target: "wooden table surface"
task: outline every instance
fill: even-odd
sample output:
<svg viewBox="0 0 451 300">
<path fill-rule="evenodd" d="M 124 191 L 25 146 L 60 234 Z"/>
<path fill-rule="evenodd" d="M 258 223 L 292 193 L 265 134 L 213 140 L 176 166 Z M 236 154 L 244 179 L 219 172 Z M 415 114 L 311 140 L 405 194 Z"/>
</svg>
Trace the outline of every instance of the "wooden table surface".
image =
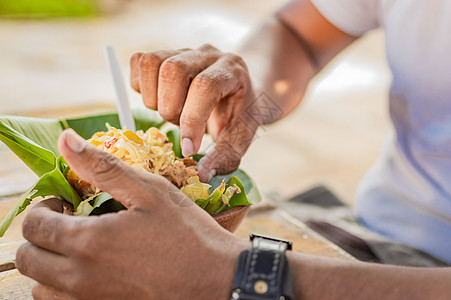
<svg viewBox="0 0 451 300">
<path fill-rule="evenodd" d="M 285 212 L 273 207 L 262 205 L 252 209 L 235 234 L 246 238 L 250 232 L 285 238 L 294 242 L 294 251 L 339 259 L 352 260 L 353 258 L 342 250 L 313 232 L 301 222 L 291 217 Z M 31 299 L 31 289 L 34 283 L 31 279 L 21 275 L 16 269 L 8 270 L 12 268 L 16 250 L 24 241 L 21 232 L 21 224 L 28 209 L 16 218 L 4 237 L 0 238 L 0 299 Z M 0 144 L 0 220 L 4 217 L 23 192 L 37 180 L 36 176 L 10 151 L 4 145 Z"/>
</svg>

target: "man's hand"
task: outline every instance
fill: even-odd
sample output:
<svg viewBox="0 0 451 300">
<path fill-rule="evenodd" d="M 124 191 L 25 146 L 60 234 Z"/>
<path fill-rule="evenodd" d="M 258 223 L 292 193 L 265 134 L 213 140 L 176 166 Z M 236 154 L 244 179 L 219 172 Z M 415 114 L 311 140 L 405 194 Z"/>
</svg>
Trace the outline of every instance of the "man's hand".
<svg viewBox="0 0 451 300">
<path fill-rule="evenodd" d="M 21 273 L 35 279 L 38 283 L 33 290 L 34 299 L 226 299 L 229 293 L 235 264 L 240 251 L 247 247 L 247 243 L 224 230 L 205 212 L 196 205 L 167 180 L 160 176 L 135 170 L 106 152 L 99 151 L 88 144 L 71 130 L 66 130 L 59 139 L 59 149 L 71 167 L 81 177 L 108 193 L 128 208 L 128 210 L 99 216 L 79 217 L 62 215 L 62 203 L 56 199 L 46 200 L 36 205 L 28 214 L 23 225 L 23 235 L 29 242 L 20 247 L 17 253 L 16 264 Z"/>
<path fill-rule="evenodd" d="M 199 176 L 202 181 L 207 181 L 216 174 L 227 174 L 237 169 L 241 159 L 251 142 L 260 123 L 255 112 L 258 108 L 252 105 L 255 97 L 247 67 L 241 57 L 233 54 L 223 53 L 210 45 L 204 45 L 195 50 L 187 49 L 175 51 L 156 51 L 148 53 L 135 53 L 131 59 L 131 84 L 134 89 L 142 94 L 144 104 L 149 108 L 158 111 L 163 119 L 169 122 L 180 125 L 182 151 L 185 156 L 195 155 L 199 150 L 206 129 L 216 142 L 216 147 L 214 151 L 202 159 L 199 164 Z"/>
</svg>

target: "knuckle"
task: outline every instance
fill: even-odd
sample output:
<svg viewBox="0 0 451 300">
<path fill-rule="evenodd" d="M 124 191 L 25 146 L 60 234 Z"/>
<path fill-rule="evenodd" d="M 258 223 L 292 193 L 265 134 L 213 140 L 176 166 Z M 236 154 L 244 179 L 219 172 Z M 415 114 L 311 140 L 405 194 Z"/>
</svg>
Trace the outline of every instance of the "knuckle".
<svg viewBox="0 0 451 300">
<path fill-rule="evenodd" d="M 164 61 L 161 65 L 160 70 L 160 74 L 158 75 L 164 79 L 171 79 L 180 77 L 184 77 L 188 72 L 189 68 L 189 66 L 187 62 L 181 59 L 175 57 L 171 57 Z"/>
<path fill-rule="evenodd" d="M 239 153 L 238 153 L 229 149 L 224 149 L 218 148 L 217 150 L 218 155 L 217 160 L 217 174 L 220 175 L 228 174 L 236 170 L 239 166 L 241 161 L 241 157 Z"/>
<path fill-rule="evenodd" d="M 16 257 L 15 264 L 16 268 L 23 274 L 27 274 L 27 270 L 26 257 L 27 259 L 29 253 L 30 245 L 29 243 L 25 243 L 19 247 L 16 253 Z"/>
<path fill-rule="evenodd" d="M 132 55 L 130 59 L 130 63 L 131 67 L 137 66 L 136 65 L 140 60 L 140 59 L 143 54 L 144 53 L 138 52 Z"/>
<path fill-rule="evenodd" d="M 43 299 L 41 298 L 41 294 L 40 290 L 41 288 L 40 284 L 35 284 L 32 289 L 31 294 L 32 292 L 32 298 L 35 300 Z"/>
<path fill-rule="evenodd" d="M 130 80 L 131 87 L 134 88 L 132 89 L 139 93 L 141 92 L 140 87 L 140 82 L 138 76 L 133 76 L 133 73 L 132 76 Z"/>
<path fill-rule="evenodd" d="M 162 61 L 159 55 L 155 53 L 151 52 L 143 54 L 142 54 L 139 60 L 139 68 L 142 69 L 147 69 L 158 66 L 161 62 Z"/>
<path fill-rule="evenodd" d="M 23 259 L 25 256 L 23 252 L 24 252 L 24 248 L 23 250 L 24 245 L 22 245 L 17 249 L 16 254 L 15 265 L 18 270 L 22 273 L 22 272 L 24 269 Z"/>
<path fill-rule="evenodd" d="M 96 252 L 97 245 L 99 242 L 93 234 L 87 230 L 80 232 L 74 239 L 73 247 L 72 249 L 73 253 L 72 254 L 77 257 L 83 257 L 88 258 L 94 256 Z"/>
<path fill-rule="evenodd" d="M 152 99 L 148 98 L 150 97 L 145 97 L 143 94 L 143 102 L 146 107 L 152 110 L 156 110 L 158 109 L 158 105 L 157 102 Z"/>
<path fill-rule="evenodd" d="M 34 213 L 34 209 L 32 209 L 26 217 L 23 222 L 22 229 L 22 234 L 25 239 L 29 240 L 29 239 L 32 235 L 32 233 L 37 226 L 35 225 L 32 217 Z"/>
<path fill-rule="evenodd" d="M 206 122 L 206 119 L 202 119 L 201 116 L 190 115 L 188 116 L 182 116 L 180 120 L 180 125 L 185 127 L 188 128 L 195 128 L 203 126 L 205 126 Z"/>
<path fill-rule="evenodd" d="M 213 75 L 214 74 L 206 73 L 204 72 L 195 77 L 191 85 L 196 89 L 200 90 L 201 93 L 206 93 L 213 92 L 216 88 L 217 84 L 219 84 L 218 79 L 218 77 Z"/>
<path fill-rule="evenodd" d="M 160 116 L 165 120 L 169 122 L 174 124 L 178 124 L 179 122 L 180 116 L 180 112 L 169 109 L 161 108 L 160 106 L 159 112 Z"/>
<path fill-rule="evenodd" d="M 215 47 L 212 45 L 208 43 L 204 43 L 206 44 L 202 44 L 197 50 L 203 52 L 208 52 L 215 51 L 219 52 L 219 50 Z"/>
<path fill-rule="evenodd" d="M 108 153 L 99 151 L 95 151 L 88 162 L 94 171 L 94 181 L 98 182 L 109 181 L 117 178 L 115 177 L 121 176 L 123 172 L 122 167 L 121 161 L 112 155 Z"/>
<path fill-rule="evenodd" d="M 247 66 L 243 58 L 240 56 L 233 53 L 226 53 L 223 55 L 223 59 L 232 63 L 236 65 L 238 65 L 246 69 L 247 69 Z"/>
<path fill-rule="evenodd" d="M 246 85 L 250 85 L 250 81 L 249 72 L 246 64 L 242 57 L 232 53 L 227 53 L 222 57 L 222 61 L 226 66 L 233 78 L 237 78 L 242 82 L 248 83 Z"/>
</svg>

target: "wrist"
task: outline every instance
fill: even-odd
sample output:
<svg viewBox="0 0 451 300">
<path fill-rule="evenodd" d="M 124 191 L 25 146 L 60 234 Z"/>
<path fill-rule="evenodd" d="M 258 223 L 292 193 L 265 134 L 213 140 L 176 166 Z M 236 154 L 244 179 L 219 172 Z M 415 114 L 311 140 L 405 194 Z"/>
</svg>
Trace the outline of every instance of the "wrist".
<svg viewBox="0 0 451 300">
<path fill-rule="evenodd" d="M 251 244 L 248 240 L 234 236 L 232 238 L 227 240 L 227 242 L 222 242 L 220 246 L 219 254 L 215 256 L 218 263 L 213 271 L 214 273 L 212 277 L 212 293 L 210 293 L 206 299 L 230 299 L 230 292 L 232 287 L 232 283 L 236 269 L 236 264 L 240 253 L 251 248 Z M 211 296 L 215 295 L 215 297 Z"/>
<path fill-rule="evenodd" d="M 232 284 L 231 295 L 231 299 L 240 299 L 244 300 L 257 299 L 265 300 L 274 299 L 282 299 L 291 300 L 295 299 L 292 283 L 289 262 L 285 252 L 292 249 L 292 242 L 285 240 L 261 235 L 251 234 L 252 248 L 248 251 L 243 251 L 238 258 L 235 274 Z"/>
</svg>

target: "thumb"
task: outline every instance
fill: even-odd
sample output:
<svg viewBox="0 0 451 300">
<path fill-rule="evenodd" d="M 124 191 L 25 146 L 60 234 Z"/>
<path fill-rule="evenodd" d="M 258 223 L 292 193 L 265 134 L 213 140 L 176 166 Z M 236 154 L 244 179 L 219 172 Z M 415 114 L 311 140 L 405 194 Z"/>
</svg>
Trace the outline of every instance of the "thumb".
<svg viewBox="0 0 451 300">
<path fill-rule="evenodd" d="M 258 127 L 258 123 L 248 120 L 243 116 L 238 118 L 237 118 L 222 130 L 216 141 L 216 146 L 214 151 L 202 158 L 199 162 L 198 167 L 200 181 L 207 182 L 214 176 L 228 174 L 238 169 L 241 159 L 254 139 L 256 131 Z"/>
<path fill-rule="evenodd" d="M 149 195 L 155 195 L 155 188 L 159 185 L 152 181 L 162 181 L 154 176 L 150 176 L 131 167 L 122 161 L 110 154 L 94 147 L 88 143 L 71 129 L 66 129 L 60 136 L 58 142 L 58 146 L 61 153 L 69 165 L 79 177 L 90 183 L 101 190 L 107 192 L 113 196 L 115 200 L 119 201 L 128 208 L 138 207 L 143 208 L 151 202 L 159 202 L 157 201 L 151 201 Z"/>
</svg>

